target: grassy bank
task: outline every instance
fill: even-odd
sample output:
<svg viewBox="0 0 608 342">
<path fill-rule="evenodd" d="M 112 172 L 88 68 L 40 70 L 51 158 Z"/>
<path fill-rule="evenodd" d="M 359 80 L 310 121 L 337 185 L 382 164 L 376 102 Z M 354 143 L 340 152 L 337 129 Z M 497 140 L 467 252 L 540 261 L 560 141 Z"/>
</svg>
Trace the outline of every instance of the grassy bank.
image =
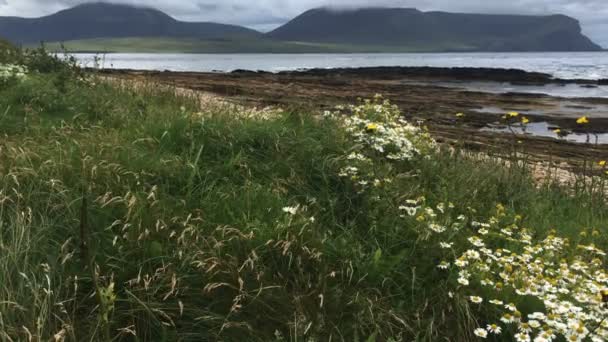
<svg viewBox="0 0 608 342">
<path fill-rule="evenodd" d="M 298 110 L 252 111 L 218 102 L 201 106 L 197 98 L 186 97 L 153 85 L 117 86 L 42 56 L 0 61 L 22 64 L 25 76 L 5 77 L 0 84 L 0 335 L 2 340 L 249 341 L 351 341 L 472 340 L 478 334 L 511 341 L 528 324 L 531 337 L 551 334 L 583 337 L 606 336 L 602 290 L 608 285 L 605 270 L 606 229 L 608 218 L 604 196 L 587 188 L 569 189 L 534 182 L 524 167 L 438 148 L 425 131 L 402 120 L 397 110 L 379 98 L 335 113 L 304 113 Z M 488 331 L 487 324 L 501 326 L 502 334 L 498 335 Z M 560 310 L 567 302 L 581 310 Z M 554 326 L 566 323 L 563 334 Z"/>
</svg>

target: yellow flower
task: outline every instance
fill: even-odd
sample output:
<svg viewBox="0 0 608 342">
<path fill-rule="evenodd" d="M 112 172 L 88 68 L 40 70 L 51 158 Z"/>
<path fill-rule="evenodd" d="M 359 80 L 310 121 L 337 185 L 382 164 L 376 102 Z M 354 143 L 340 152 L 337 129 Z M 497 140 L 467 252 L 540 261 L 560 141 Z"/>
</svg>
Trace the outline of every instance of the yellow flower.
<svg viewBox="0 0 608 342">
<path fill-rule="evenodd" d="M 602 300 L 604 303 L 608 303 L 608 289 L 605 289 L 601 291 Z"/>
<path fill-rule="evenodd" d="M 519 115 L 519 113 L 514 111 L 512 111 L 506 114 L 510 117 L 518 117 Z"/>
<path fill-rule="evenodd" d="M 527 124 L 531 121 L 526 117 L 522 117 L 522 122 L 523 124 Z"/>
<path fill-rule="evenodd" d="M 599 164 L 598 162 L 599 166 L 604 167 L 607 165 L 607 161 L 605 160 L 600 161 Z"/>
<path fill-rule="evenodd" d="M 465 116 L 465 114 L 463 113 L 458 113 L 457 112 L 456 117 L 461 118 Z"/>
<path fill-rule="evenodd" d="M 577 124 L 581 125 L 584 124 L 588 124 L 589 122 L 589 120 L 587 116 L 584 116 L 578 119 L 577 120 Z"/>
<path fill-rule="evenodd" d="M 378 131 L 379 125 L 375 123 L 370 123 L 366 126 L 366 130 L 369 132 L 374 132 Z"/>
<path fill-rule="evenodd" d="M 553 132 L 558 135 L 562 133 L 561 129 L 557 128 L 559 129 L 555 129 Z"/>
</svg>

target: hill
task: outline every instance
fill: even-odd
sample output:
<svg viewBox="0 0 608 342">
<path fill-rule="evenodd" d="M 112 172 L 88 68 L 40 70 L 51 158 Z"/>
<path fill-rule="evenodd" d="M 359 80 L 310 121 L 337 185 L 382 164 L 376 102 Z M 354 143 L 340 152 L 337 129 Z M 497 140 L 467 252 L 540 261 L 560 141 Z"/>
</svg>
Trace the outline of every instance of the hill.
<svg viewBox="0 0 608 342">
<path fill-rule="evenodd" d="M 281 27 L 269 33 L 265 34 L 244 27 L 206 22 L 197 23 L 179 21 L 157 9 L 105 3 L 89 3 L 58 12 L 52 15 L 39 18 L 0 17 L 0 34 L 14 43 L 29 46 L 37 45 L 42 41 L 49 43 L 55 48 L 65 41 L 70 51 L 107 52 L 187 52 L 210 53 L 250 53 L 401 52 L 492 51 L 597 51 L 602 49 L 583 34 L 578 20 L 563 15 L 539 16 L 464 14 L 437 12 L 422 12 L 415 9 L 393 8 L 372 8 L 344 10 L 320 8 L 307 11 Z"/>
<path fill-rule="evenodd" d="M 235 37 L 248 38 L 261 36 L 260 32 L 238 26 L 204 22 L 199 23 L 179 21 L 156 9 L 104 3 L 90 3 L 71 8 L 45 17 L 35 18 L 0 17 L 0 31 L 4 37 L 15 43 L 21 44 L 75 40 L 98 38 L 144 37 L 195 37 L 199 39 L 231 38 Z"/>
<path fill-rule="evenodd" d="M 124 38 L 100 38 L 46 43 L 47 50 L 61 52 L 65 49 L 70 52 L 111 53 L 132 53 L 136 52 L 143 53 L 370 53 L 393 52 L 428 52 L 430 49 L 423 49 L 419 47 L 341 44 L 307 42 L 287 41 L 282 41 L 264 38 L 226 39 L 207 39 L 160 37 L 128 37 Z M 26 47 L 35 48 L 39 43 L 26 44 Z"/>
<path fill-rule="evenodd" d="M 407 46 L 423 50 L 464 51 L 598 51 L 602 48 L 582 34 L 581 26 L 577 20 L 563 15 L 539 16 L 468 14 L 438 12 L 422 12 L 416 9 L 394 8 L 371 8 L 348 10 L 338 10 L 326 8 L 319 8 L 307 11 L 286 24 L 269 33 L 267 37 L 284 41 L 299 41 L 341 44 L 397 46 Z"/>
<path fill-rule="evenodd" d="M 380 96 L 322 117 L 309 101 L 297 107 L 257 109 L 206 93 L 203 79 L 193 91 L 160 84 L 148 78 L 85 77 L 61 62 L 49 63 L 49 56 L 38 53 L 8 63 L 25 63 L 26 74 L 15 78 L 13 68 L 4 72 L 0 93 L 2 152 L 0 258 L 0 331 L 3 341 L 477 341 L 542 341 L 547 334 L 565 342 L 581 330 L 589 341 L 607 341 L 608 295 L 606 169 L 591 144 L 580 144 L 589 178 L 534 160 L 528 145 L 507 142 L 500 148 L 469 145 L 471 130 L 456 130 L 440 149 L 427 131 Z M 294 88 L 289 80 L 274 96 L 279 101 Z M 240 88 L 231 88 L 245 101 L 252 98 Z M 566 163 L 577 167 L 582 164 L 569 159 Z M 311 93 L 316 82 L 307 80 Z"/>
</svg>

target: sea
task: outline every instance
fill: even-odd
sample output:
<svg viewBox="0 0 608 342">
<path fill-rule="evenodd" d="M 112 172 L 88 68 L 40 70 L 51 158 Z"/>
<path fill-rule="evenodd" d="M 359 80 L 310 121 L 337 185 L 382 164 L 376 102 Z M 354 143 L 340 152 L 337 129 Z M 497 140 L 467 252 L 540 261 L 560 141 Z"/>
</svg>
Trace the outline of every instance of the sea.
<svg viewBox="0 0 608 342">
<path fill-rule="evenodd" d="M 156 54 L 141 53 L 79 54 L 74 55 L 82 66 L 99 68 L 168 71 L 213 72 L 230 72 L 236 70 L 245 70 L 274 72 L 303 70 L 317 68 L 344 68 L 394 66 L 407 67 L 467 67 L 520 69 L 525 71 L 546 73 L 561 79 L 608 80 L 608 51 L 604 52 L 530 53 L 386 53 L 364 54 Z M 590 86 L 578 84 L 552 84 L 536 86 L 495 82 L 444 82 L 436 85 L 461 88 L 466 90 L 496 93 L 512 92 L 545 94 L 563 98 L 564 108 L 579 98 L 601 98 L 608 99 L 608 85 Z M 546 122 L 536 122 L 528 126 L 526 134 L 555 138 L 552 126 Z M 608 117 L 608 105 L 603 104 L 586 109 L 591 117 Z M 594 143 L 608 144 L 608 132 L 593 136 Z M 572 134 L 566 139 L 575 142 L 586 142 L 590 136 Z M 505 112 L 507 108 L 485 108 L 480 110 L 484 112 Z M 484 130 L 501 132 L 505 127 L 489 127 Z M 525 113 L 532 116 L 538 113 Z"/>
<path fill-rule="evenodd" d="M 520 69 L 532 72 L 540 72 L 550 74 L 557 78 L 568 79 L 608 79 L 608 52 L 531 53 L 385 53 L 363 54 L 169 54 L 127 53 L 105 54 L 76 54 L 75 56 L 84 66 L 123 69 L 154 70 L 205 72 L 230 72 L 238 69 L 275 72 L 316 68 L 339 68 L 387 66 L 472 67 Z"/>
</svg>

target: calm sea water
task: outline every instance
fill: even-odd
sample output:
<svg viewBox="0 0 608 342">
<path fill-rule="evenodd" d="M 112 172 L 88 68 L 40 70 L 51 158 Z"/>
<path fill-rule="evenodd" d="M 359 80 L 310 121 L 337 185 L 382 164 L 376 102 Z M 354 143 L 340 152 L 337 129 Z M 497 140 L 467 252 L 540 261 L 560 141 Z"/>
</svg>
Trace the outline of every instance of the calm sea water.
<svg viewBox="0 0 608 342">
<path fill-rule="evenodd" d="M 94 58 L 99 57 L 99 65 L 106 68 L 122 68 L 148 70 L 197 71 L 232 71 L 237 69 L 260 70 L 273 72 L 302 69 L 317 68 L 394 66 L 468 67 L 511 68 L 547 73 L 559 78 L 570 79 L 576 78 L 585 79 L 608 79 L 608 52 L 595 52 L 593 53 L 477 53 L 379 54 L 131 54 L 109 54 L 103 55 L 79 54 L 75 55 L 85 66 L 95 66 Z"/>
</svg>

